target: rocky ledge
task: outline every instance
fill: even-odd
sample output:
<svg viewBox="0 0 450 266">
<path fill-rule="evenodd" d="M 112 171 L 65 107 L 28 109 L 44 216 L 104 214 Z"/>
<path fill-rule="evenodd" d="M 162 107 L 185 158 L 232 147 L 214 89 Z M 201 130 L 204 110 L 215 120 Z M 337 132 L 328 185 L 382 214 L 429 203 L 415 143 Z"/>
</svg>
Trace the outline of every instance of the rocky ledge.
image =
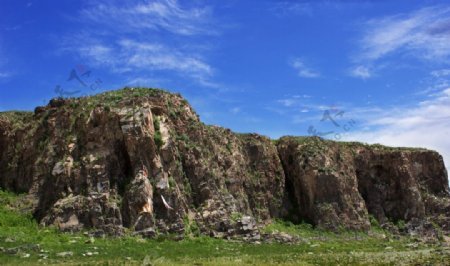
<svg viewBox="0 0 450 266">
<path fill-rule="evenodd" d="M 44 226 L 54 225 L 64 231 L 88 229 L 95 235 L 120 235 L 127 231 L 149 237 L 169 233 L 177 235 L 202 234 L 227 238 L 242 238 L 257 241 L 269 237 L 259 233 L 259 228 L 273 219 L 284 219 L 295 223 L 306 222 L 318 227 L 333 230 L 369 230 L 373 219 L 388 229 L 400 221 L 407 225 L 400 229 L 411 234 L 436 234 L 440 232 L 450 232 L 450 201 L 447 172 L 441 156 L 436 152 L 424 149 L 395 148 L 357 143 L 334 142 L 314 137 L 284 137 L 276 141 L 256 134 L 238 134 L 224 128 L 202 124 L 197 114 L 181 96 L 154 89 L 129 88 L 89 97 L 51 100 L 47 106 L 36 108 L 34 112 L 0 112 L 0 188 L 20 193 L 28 193 L 33 200 L 34 217 Z M 290 242 L 293 237 L 281 235 L 272 235 L 281 242 Z"/>
</svg>

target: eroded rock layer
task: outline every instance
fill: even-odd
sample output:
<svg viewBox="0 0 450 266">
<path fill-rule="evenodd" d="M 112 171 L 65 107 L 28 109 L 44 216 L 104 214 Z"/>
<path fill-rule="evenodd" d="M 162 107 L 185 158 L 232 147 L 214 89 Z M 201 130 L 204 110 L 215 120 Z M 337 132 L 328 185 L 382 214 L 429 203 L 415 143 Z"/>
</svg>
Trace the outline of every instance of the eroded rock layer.
<svg viewBox="0 0 450 266">
<path fill-rule="evenodd" d="M 401 220 L 416 222 L 431 219 L 445 230 L 449 229 L 449 197 L 447 173 L 441 156 L 435 152 L 422 149 L 398 149 L 354 143 L 337 143 L 316 138 L 284 137 L 275 142 L 257 134 L 238 134 L 226 129 L 201 123 L 197 115 L 181 96 L 154 89 L 125 89 L 83 98 L 71 99 L 53 99 L 46 107 L 37 107 L 34 113 L 8 112 L 0 114 L 0 187 L 17 192 L 27 192 L 35 198 L 35 217 L 44 225 L 56 225 L 62 230 L 78 230 L 89 227 L 109 234 L 120 235 L 126 227 L 151 237 L 158 233 L 199 233 L 223 236 L 251 234 L 257 226 L 274 218 L 288 219 L 294 222 L 304 221 L 329 229 L 345 228 L 363 230 L 370 229 L 369 214 L 382 223 Z"/>
</svg>

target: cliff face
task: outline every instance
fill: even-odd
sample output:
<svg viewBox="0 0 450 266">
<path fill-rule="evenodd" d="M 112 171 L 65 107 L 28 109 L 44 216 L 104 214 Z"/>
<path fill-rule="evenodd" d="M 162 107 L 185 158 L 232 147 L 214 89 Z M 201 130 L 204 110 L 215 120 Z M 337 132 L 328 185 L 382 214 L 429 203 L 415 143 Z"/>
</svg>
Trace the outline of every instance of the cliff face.
<svg viewBox="0 0 450 266">
<path fill-rule="evenodd" d="M 126 89 L 86 98 L 72 99 L 54 99 L 46 107 L 37 107 L 34 113 L 0 113 L 0 187 L 19 192 L 26 192 L 35 198 L 35 217 L 44 225 L 56 225 L 63 230 L 77 230 L 83 228 L 95 228 L 111 234 L 121 234 L 124 227 L 143 232 L 165 232 L 182 233 L 188 230 L 223 236 L 251 233 L 256 222 L 264 223 L 274 218 L 284 218 L 295 222 L 306 221 L 322 227 L 334 229 L 345 228 L 368 230 L 370 213 L 382 223 L 389 221 L 434 218 L 444 228 L 448 229 L 449 195 L 446 171 L 441 156 L 433 151 L 406 149 L 395 149 L 351 143 L 337 143 L 316 138 L 302 138 L 284 137 L 275 144 L 268 138 L 253 134 L 236 134 L 227 129 L 202 124 L 193 110 L 181 96 L 157 90 L 139 89 Z"/>
<path fill-rule="evenodd" d="M 287 178 L 286 182 L 290 188 L 288 197 L 292 203 L 289 212 L 294 215 L 294 219 L 299 221 L 303 219 L 314 224 L 329 228 L 345 227 L 359 229 L 368 229 L 370 225 L 366 205 L 358 190 L 358 180 L 355 174 L 356 170 L 353 161 L 353 155 L 351 149 L 343 149 L 339 144 L 312 138 L 294 138 L 286 137 L 279 141 L 278 148 Z"/>
<path fill-rule="evenodd" d="M 366 229 L 370 226 L 368 215 L 372 215 L 382 224 L 391 221 L 410 221 L 414 219 L 424 220 L 428 217 L 449 216 L 449 197 L 447 173 L 441 156 L 436 152 L 423 149 L 391 148 L 378 145 L 369 146 L 358 143 L 343 143 L 328 141 L 317 138 L 303 138 L 283 137 L 277 145 L 286 176 L 286 187 L 294 188 L 288 191 L 292 206 L 288 209 L 296 220 L 306 219 L 314 224 L 329 228 L 345 227 L 350 228 Z M 449 222 L 444 220 L 433 219 L 445 229 L 449 229 Z M 441 206 L 439 212 L 432 206 L 433 202 Z"/>
</svg>

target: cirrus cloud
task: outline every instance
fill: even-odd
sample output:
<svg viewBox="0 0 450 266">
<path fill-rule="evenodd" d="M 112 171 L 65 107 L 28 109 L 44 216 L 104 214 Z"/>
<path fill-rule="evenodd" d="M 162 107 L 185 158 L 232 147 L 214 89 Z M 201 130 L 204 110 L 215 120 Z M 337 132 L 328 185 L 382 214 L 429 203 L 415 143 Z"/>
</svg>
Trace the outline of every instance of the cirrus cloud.
<svg viewBox="0 0 450 266">
<path fill-rule="evenodd" d="M 300 77 L 305 78 L 316 78 L 320 77 L 320 73 L 318 71 L 314 70 L 307 66 L 306 65 L 303 60 L 299 58 L 295 58 L 289 62 L 290 66 L 295 69 Z"/>
<path fill-rule="evenodd" d="M 446 64 L 450 58 L 450 6 L 433 6 L 424 8 L 405 14 L 400 14 L 371 19 L 363 23 L 364 27 L 362 32 L 362 36 L 358 42 L 358 49 L 354 57 L 354 66 L 349 74 L 354 77 L 366 79 L 373 76 L 373 72 L 366 65 L 372 65 L 373 66 L 381 61 L 387 61 L 395 59 L 397 64 L 405 59 L 413 59 L 425 62 L 429 64 Z"/>
<path fill-rule="evenodd" d="M 155 0 L 151 1 L 128 2 L 114 1 L 97 1 L 81 10 L 76 20 L 81 26 L 79 31 L 66 36 L 62 43 L 62 51 L 74 53 L 89 65 L 106 68 L 113 73 L 132 73 L 139 78 L 158 75 L 159 72 L 164 71 L 195 82 L 205 87 L 219 87 L 212 79 L 214 72 L 213 67 L 208 63 L 205 53 L 209 48 L 206 42 L 201 37 L 216 35 L 216 31 L 211 29 L 212 25 L 212 11 L 209 7 L 183 6 L 176 0 Z"/>
</svg>

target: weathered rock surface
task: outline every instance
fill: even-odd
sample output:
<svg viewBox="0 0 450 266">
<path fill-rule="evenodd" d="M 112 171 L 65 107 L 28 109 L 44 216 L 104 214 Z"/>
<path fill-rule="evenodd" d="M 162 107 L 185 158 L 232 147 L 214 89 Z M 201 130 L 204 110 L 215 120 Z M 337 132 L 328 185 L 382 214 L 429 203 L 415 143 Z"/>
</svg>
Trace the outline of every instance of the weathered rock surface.
<svg viewBox="0 0 450 266">
<path fill-rule="evenodd" d="M 370 225 L 366 205 L 358 189 L 358 181 L 352 153 L 350 149 L 343 149 L 340 144 L 332 142 L 326 142 L 319 139 L 285 137 L 280 140 L 278 146 L 280 155 L 286 174 L 288 188 L 289 212 L 297 222 L 302 220 L 330 229 L 346 228 L 361 229 L 368 229 Z"/>
<path fill-rule="evenodd" d="M 398 149 L 354 143 L 338 143 L 315 138 L 284 137 L 275 143 L 268 138 L 254 134 L 236 134 L 227 129 L 202 124 L 193 110 L 181 96 L 158 90 L 142 89 L 125 89 L 85 98 L 71 99 L 53 99 L 46 107 L 37 107 L 34 113 L 9 112 L 0 114 L 0 187 L 14 191 L 29 193 L 35 200 L 34 216 L 44 225 L 55 225 L 66 232 L 94 227 L 96 235 L 108 234 L 121 235 L 125 228 L 131 228 L 138 234 L 148 237 L 167 232 L 178 234 L 206 234 L 218 237 L 232 238 L 239 235 L 254 241 L 260 241 L 259 226 L 275 218 L 282 218 L 297 222 L 304 221 L 329 229 L 345 228 L 366 230 L 370 228 L 369 215 L 373 215 L 381 223 L 400 220 L 411 221 L 410 232 L 427 227 L 419 221 L 427 221 L 449 231 L 450 206 L 447 173 L 441 156 L 435 152 L 422 149 Z M 287 236 L 276 236 L 284 241 L 290 241 Z"/>
<path fill-rule="evenodd" d="M 391 148 L 378 145 L 369 146 L 359 143 L 343 143 L 328 141 L 317 138 L 301 138 L 285 137 L 280 139 L 278 146 L 279 154 L 285 170 L 287 190 L 289 202 L 286 209 L 295 221 L 304 220 L 329 229 L 347 228 L 366 229 L 370 226 L 368 215 L 373 215 L 381 224 L 391 221 L 410 221 L 414 219 L 415 224 L 419 221 L 425 221 L 427 216 L 441 226 L 448 229 L 449 205 L 449 195 L 447 173 L 441 156 L 436 152 L 423 149 L 399 148 Z"/>
</svg>

